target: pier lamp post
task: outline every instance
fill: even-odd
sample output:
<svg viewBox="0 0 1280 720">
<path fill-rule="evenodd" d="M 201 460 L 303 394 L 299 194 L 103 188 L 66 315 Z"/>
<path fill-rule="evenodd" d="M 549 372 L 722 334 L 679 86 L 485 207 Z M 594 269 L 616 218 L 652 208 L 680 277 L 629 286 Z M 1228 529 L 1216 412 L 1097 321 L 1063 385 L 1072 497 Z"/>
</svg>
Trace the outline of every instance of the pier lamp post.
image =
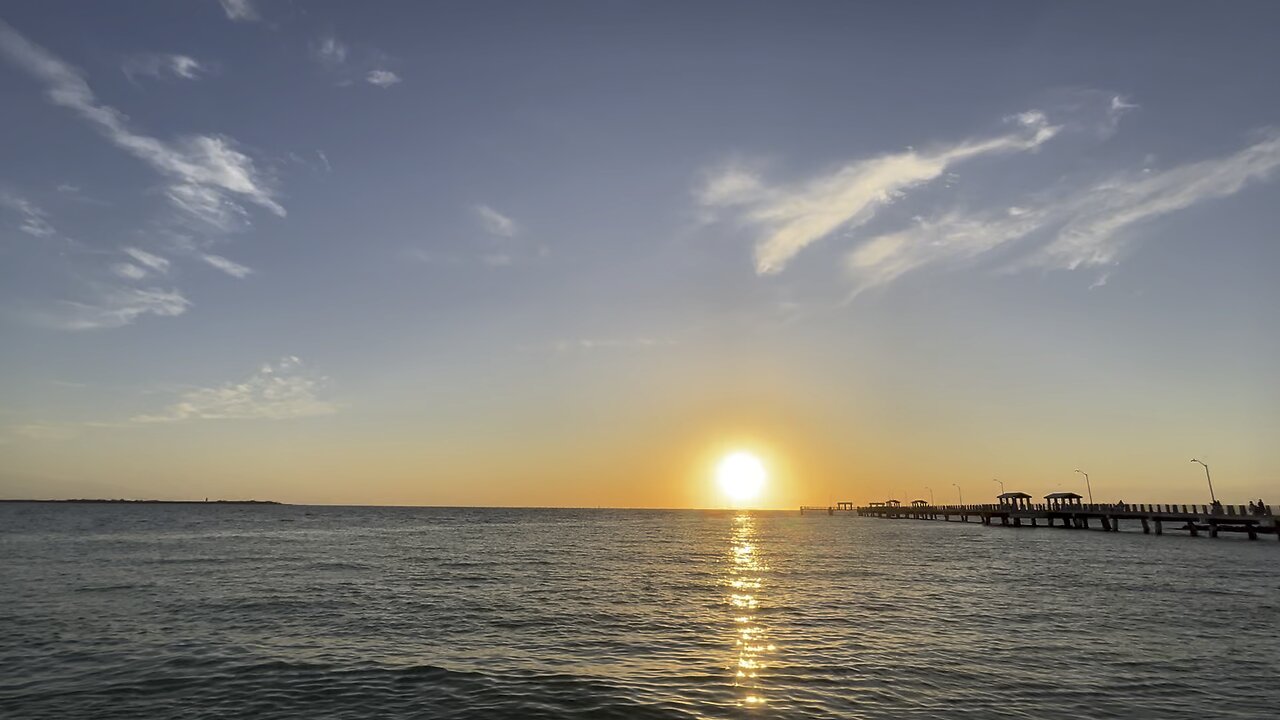
<svg viewBox="0 0 1280 720">
<path fill-rule="evenodd" d="M 1075 472 L 1083 475 L 1086 481 L 1086 483 L 1089 499 L 1090 504 L 1093 504 L 1093 501 L 1091 491 L 1091 485 L 1090 485 L 1088 473 L 1085 472 L 1079 469 L 1075 469 Z"/>
<path fill-rule="evenodd" d="M 930 506 L 934 505 L 934 495 L 933 491 L 931 487 L 925 486 L 925 489 L 929 491 L 930 499 Z"/>
<path fill-rule="evenodd" d="M 1002 495 L 1005 491 L 1005 487 L 1003 482 L 998 479 L 993 478 L 993 482 L 997 482 L 1000 486 L 1001 493 Z"/>
<path fill-rule="evenodd" d="M 956 487 L 958 492 L 959 502 L 960 505 L 963 505 L 963 499 L 962 490 L 960 486 L 956 483 L 952 483 L 954 487 Z"/>
<path fill-rule="evenodd" d="M 1209 466 L 1203 462 L 1193 458 L 1191 462 L 1200 464 L 1205 468 L 1206 478 L 1211 495 L 1211 500 L 1215 505 L 1217 503 L 1212 484 L 1210 475 Z"/>
</svg>

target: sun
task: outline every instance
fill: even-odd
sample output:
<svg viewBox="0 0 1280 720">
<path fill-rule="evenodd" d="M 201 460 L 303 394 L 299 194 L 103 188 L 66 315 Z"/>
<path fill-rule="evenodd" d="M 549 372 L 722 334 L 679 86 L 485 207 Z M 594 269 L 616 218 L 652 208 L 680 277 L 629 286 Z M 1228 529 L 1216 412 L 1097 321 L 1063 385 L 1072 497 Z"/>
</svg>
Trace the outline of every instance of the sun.
<svg viewBox="0 0 1280 720">
<path fill-rule="evenodd" d="M 758 457 L 746 452 L 734 452 L 721 459 L 716 468 L 716 479 L 722 491 L 734 501 L 746 501 L 754 499 L 760 494 L 767 478 L 767 472 L 764 465 Z"/>
</svg>

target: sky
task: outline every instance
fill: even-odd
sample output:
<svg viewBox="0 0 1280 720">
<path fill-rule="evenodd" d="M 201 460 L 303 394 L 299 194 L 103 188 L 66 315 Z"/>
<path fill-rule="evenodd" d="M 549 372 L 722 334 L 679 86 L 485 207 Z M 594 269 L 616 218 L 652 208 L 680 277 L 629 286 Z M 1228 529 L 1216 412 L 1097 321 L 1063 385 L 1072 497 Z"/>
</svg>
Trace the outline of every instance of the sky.
<svg viewBox="0 0 1280 720">
<path fill-rule="evenodd" d="M 990 501 L 999 490 L 1087 492 L 1099 502 L 1208 502 L 1202 459 L 1223 502 L 1280 501 L 1280 183 L 1279 5 L 1271 2 L 1196 3 L 314 2 L 207 0 L 106 3 L 4 0 L 0 18 L 0 497 L 258 498 L 302 503 L 663 507 L 723 507 L 711 470 L 730 451 L 759 455 L 770 473 L 759 507 L 897 498 Z"/>
</svg>

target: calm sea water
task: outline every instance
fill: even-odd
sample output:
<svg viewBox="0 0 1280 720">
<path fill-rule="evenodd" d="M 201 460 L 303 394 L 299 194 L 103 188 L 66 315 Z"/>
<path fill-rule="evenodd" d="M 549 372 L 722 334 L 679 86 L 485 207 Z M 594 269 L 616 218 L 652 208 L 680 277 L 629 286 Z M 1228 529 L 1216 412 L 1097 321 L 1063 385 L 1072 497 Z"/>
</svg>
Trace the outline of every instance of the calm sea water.
<svg viewBox="0 0 1280 720">
<path fill-rule="evenodd" d="M 1024 718 L 1259 718 L 1272 716 L 1280 702 L 1280 543 L 882 520 L 788 513 L 210 506 L 101 506 L 0 504 L 0 716 L 7 718 Z"/>
</svg>

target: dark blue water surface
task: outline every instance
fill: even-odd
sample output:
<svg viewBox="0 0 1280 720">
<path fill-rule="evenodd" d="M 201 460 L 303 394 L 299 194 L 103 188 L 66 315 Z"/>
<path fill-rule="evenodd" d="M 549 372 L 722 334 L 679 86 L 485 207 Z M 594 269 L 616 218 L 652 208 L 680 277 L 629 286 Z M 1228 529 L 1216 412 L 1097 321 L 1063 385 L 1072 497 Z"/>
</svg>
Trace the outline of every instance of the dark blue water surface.
<svg viewBox="0 0 1280 720">
<path fill-rule="evenodd" d="M 914 718 L 1271 718 L 1280 703 L 1280 542 L 949 524 L 778 513 L 251 506 L 0 505 L 0 718 Z"/>
</svg>

